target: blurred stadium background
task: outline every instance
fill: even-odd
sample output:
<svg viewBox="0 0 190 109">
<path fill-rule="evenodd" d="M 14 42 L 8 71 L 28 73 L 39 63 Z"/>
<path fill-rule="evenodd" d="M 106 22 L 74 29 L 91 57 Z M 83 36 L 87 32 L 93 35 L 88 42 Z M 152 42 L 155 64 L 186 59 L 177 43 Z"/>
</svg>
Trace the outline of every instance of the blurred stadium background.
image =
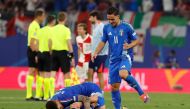
<svg viewBox="0 0 190 109">
<path fill-rule="evenodd" d="M 190 86 L 189 82 L 190 78 L 190 68 L 189 70 L 190 62 L 190 43 L 187 41 L 190 41 L 190 0 L 0 0 L 0 109 L 44 109 L 44 102 L 28 102 L 24 101 L 25 97 L 25 79 L 28 68 L 27 67 L 27 59 L 26 55 L 27 45 L 27 31 L 29 23 L 33 20 L 34 10 L 38 8 L 44 8 L 48 14 L 52 14 L 57 15 L 58 12 L 65 11 L 68 19 L 66 24 L 72 30 L 72 42 L 75 53 L 75 57 L 77 61 L 76 30 L 76 25 L 80 22 L 85 22 L 88 26 L 88 32 L 91 33 L 91 25 L 88 20 L 89 12 L 95 9 L 99 10 L 102 16 L 102 20 L 106 22 L 106 9 L 110 6 L 114 6 L 120 9 L 121 19 L 122 19 L 132 24 L 139 36 L 141 42 L 138 46 L 134 48 L 135 56 L 132 73 L 140 83 L 144 90 L 151 93 L 150 96 L 153 100 L 149 104 L 145 105 L 141 103 L 136 93 L 124 82 L 123 82 L 121 86 L 123 101 L 122 100 L 123 105 L 127 105 L 131 109 L 190 109 L 190 94 Z M 108 70 L 106 67 L 104 75 L 106 85 L 105 88 L 106 93 L 105 94 L 106 104 L 109 109 L 113 108 L 111 101 L 111 96 L 109 92 L 110 88 L 107 84 L 108 76 Z M 57 73 L 56 87 L 57 89 L 64 87 L 63 82 L 62 73 Z M 171 64 L 168 60 L 172 58 L 174 60 Z M 95 82 L 98 83 L 98 80 L 95 74 Z M 44 22 L 42 26 L 46 23 Z"/>
</svg>

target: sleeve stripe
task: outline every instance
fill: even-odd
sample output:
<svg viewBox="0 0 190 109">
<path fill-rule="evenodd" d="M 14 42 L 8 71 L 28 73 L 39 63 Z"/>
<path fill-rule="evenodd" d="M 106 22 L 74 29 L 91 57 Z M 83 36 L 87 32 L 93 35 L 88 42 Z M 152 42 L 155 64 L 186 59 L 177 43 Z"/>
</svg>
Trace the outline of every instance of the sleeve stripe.
<svg viewBox="0 0 190 109">
<path fill-rule="evenodd" d="M 135 32 L 131 35 L 135 36 L 136 34 L 136 32 Z"/>
</svg>

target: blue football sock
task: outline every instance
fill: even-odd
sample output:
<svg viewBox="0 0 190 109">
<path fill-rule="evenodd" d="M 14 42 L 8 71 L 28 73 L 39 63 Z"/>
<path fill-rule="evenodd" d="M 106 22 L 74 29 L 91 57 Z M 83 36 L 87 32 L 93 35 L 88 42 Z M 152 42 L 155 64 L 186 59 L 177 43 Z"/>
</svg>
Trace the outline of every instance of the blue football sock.
<svg viewBox="0 0 190 109">
<path fill-rule="evenodd" d="M 121 97 L 119 89 L 118 91 L 113 91 L 111 92 L 112 96 L 112 101 L 114 105 L 115 109 L 120 109 L 121 107 Z"/>
<path fill-rule="evenodd" d="M 129 85 L 135 89 L 138 93 L 140 95 L 144 94 L 143 90 L 141 88 L 135 79 L 130 75 L 128 75 L 126 79 L 125 79 Z"/>
</svg>

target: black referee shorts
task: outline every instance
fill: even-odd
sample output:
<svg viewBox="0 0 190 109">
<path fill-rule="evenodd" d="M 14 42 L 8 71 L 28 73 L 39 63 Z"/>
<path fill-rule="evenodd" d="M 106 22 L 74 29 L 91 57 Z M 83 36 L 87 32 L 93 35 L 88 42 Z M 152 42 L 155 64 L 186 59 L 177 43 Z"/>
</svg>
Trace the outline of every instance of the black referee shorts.
<svg viewBox="0 0 190 109">
<path fill-rule="evenodd" d="M 43 53 L 38 53 L 37 57 L 38 55 L 38 67 L 39 71 L 44 72 L 50 72 L 51 70 L 51 56 L 49 52 L 41 52 Z"/>
<path fill-rule="evenodd" d="M 32 67 L 37 68 L 37 64 L 35 60 L 36 55 L 37 57 L 37 52 L 36 51 L 32 51 L 30 47 L 28 47 L 27 51 L 28 65 L 30 67 Z"/>
<path fill-rule="evenodd" d="M 60 67 L 63 73 L 66 73 L 70 71 L 71 64 L 70 66 L 70 60 L 68 56 L 68 51 L 64 50 L 59 51 L 53 50 L 52 55 L 52 69 L 50 70 L 54 71 L 58 71 Z"/>
</svg>

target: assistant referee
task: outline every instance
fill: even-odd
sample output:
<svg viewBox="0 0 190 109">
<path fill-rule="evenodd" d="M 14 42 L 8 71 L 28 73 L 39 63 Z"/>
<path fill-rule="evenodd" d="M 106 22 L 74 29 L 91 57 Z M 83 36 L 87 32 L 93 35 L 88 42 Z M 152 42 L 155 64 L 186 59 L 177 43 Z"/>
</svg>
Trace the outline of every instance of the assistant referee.
<svg viewBox="0 0 190 109">
<path fill-rule="evenodd" d="M 69 74 L 71 65 L 70 61 L 74 62 L 73 55 L 73 50 L 71 42 L 71 32 L 69 28 L 65 26 L 66 16 L 64 12 L 60 12 L 58 16 L 58 23 L 57 25 L 53 27 L 53 34 L 54 34 L 52 38 L 52 71 L 55 74 L 61 67 L 61 69 L 64 74 L 64 83 L 65 87 L 69 86 L 71 85 L 70 72 Z"/>
<path fill-rule="evenodd" d="M 40 29 L 40 25 L 43 21 L 45 17 L 45 13 L 44 10 L 40 9 L 39 9 L 35 11 L 35 18 L 31 23 L 29 26 L 28 31 L 28 42 L 27 46 L 28 44 L 27 56 L 28 60 L 29 72 L 26 78 L 26 100 L 33 100 L 32 91 L 32 86 L 34 79 L 34 75 L 37 70 L 37 64 L 35 60 L 37 53 L 36 41 L 37 37 L 37 33 Z M 37 83 L 36 84 L 37 86 Z"/>
<path fill-rule="evenodd" d="M 53 36 L 52 29 L 55 24 L 56 20 L 54 16 L 53 15 L 49 15 L 47 18 L 47 26 L 46 26 L 39 30 L 38 34 L 38 39 L 37 43 L 39 50 L 39 52 L 37 56 L 38 58 L 38 66 L 39 72 L 41 77 L 44 78 L 44 82 L 43 79 L 39 79 L 37 82 L 39 83 L 37 92 L 36 93 L 36 100 L 41 100 L 42 85 L 43 86 L 44 86 L 43 94 L 44 96 L 43 100 L 47 100 L 49 99 L 50 87 L 50 79 L 51 63 L 51 45 L 52 47 L 51 37 Z"/>
</svg>

